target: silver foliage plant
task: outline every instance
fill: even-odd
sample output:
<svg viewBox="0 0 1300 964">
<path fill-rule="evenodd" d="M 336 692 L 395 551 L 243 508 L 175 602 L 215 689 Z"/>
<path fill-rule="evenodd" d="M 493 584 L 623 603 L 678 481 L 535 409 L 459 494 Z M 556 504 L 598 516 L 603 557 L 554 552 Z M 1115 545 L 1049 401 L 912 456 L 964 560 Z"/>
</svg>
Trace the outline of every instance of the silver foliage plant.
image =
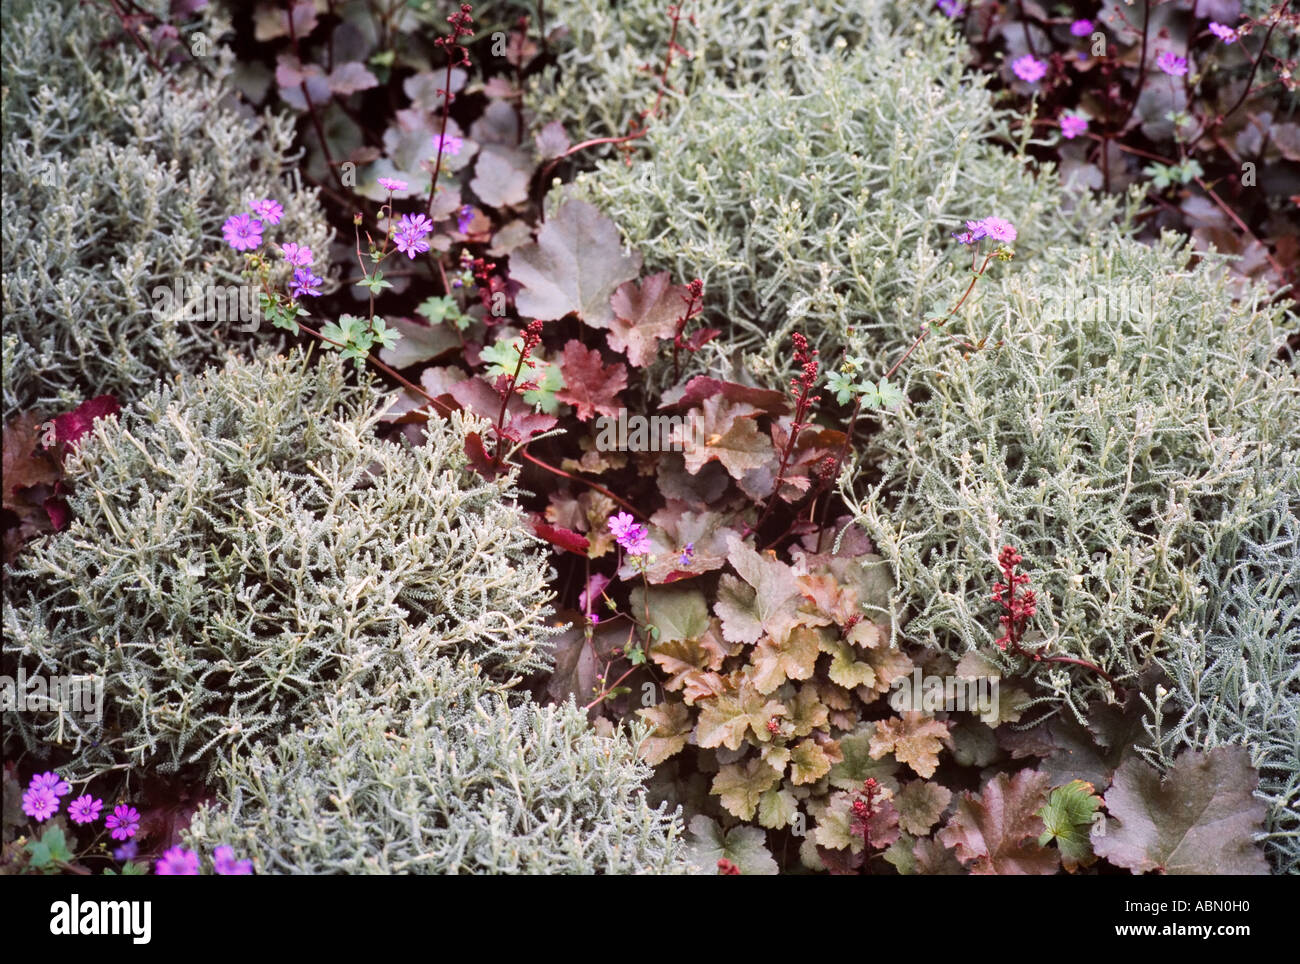
<svg viewBox="0 0 1300 964">
<path fill-rule="evenodd" d="M 1208 258 L 1191 268 L 1186 240 L 1168 233 L 1154 246 L 1119 238 L 1103 249 L 1073 249 L 1069 265 L 1014 264 L 986 287 L 980 285 L 964 310 L 914 354 L 908 388 L 912 404 L 871 438 L 860 463 L 878 466 L 883 478 L 872 487 L 865 473 L 845 472 L 842 491 L 898 578 L 900 606 L 912 614 L 907 636 L 958 656 L 976 649 L 1036 675 L 1043 699 L 1064 699 L 1081 708 L 1090 698 L 1111 698 L 1111 687 L 1086 667 L 1010 659 L 994 648 L 1000 611 L 990 598 L 999 548 L 1009 544 L 1021 551 L 1039 601 L 1026 646 L 1094 663 L 1124 685 L 1131 685 L 1144 665 L 1177 652 L 1174 631 L 1193 611 L 1203 556 L 1245 521 L 1223 508 L 1270 501 L 1294 482 L 1300 451 L 1295 412 L 1300 411 L 1298 370 L 1276 358 L 1291 323 L 1257 288 L 1234 303 L 1221 265 Z M 954 342 L 988 336 L 989 345 L 973 352 Z"/>
<path fill-rule="evenodd" d="M 507 696 L 465 666 L 438 660 L 419 679 L 360 698 L 328 700 L 305 726 L 237 757 L 221 772 L 219 804 L 202 808 L 189 828 L 189 845 L 204 849 L 227 842 L 252 857 L 258 873 L 331 874 L 423 873 L 685 873 L 681 823 L 676 813 L 648 805 L 641 782 L 649 773 L 626 734 L 598 735 L 573 701 L 549 707 Z"/>
<path fill-rule="evenodd" d="M 1171 678 L 1170 689 L 1156 692 L 1161 710 L 1177 710 L 1171 717 L 1151 706 L 1147 727 L 1154 741 L 1147 753 L 1163 770 L 1184 749 L 1207 750 L 1220 745 L 1246 745 L 1261 776 L 1257 793 L 1269 806 L 1264 848 L 1276 873 L 1300 874 L 1300 473 L 1295 473 L 1276 501 L 1232 506 L 1222 542 L 1204 557 L 1202 604 L 1195 618 L 1181 625 L 1162 664 Z"/>
<path fill-rule="evenodd" d="M 557 41 L 556 64 L 532 79 L 527 99 L 537 118 L 562 120 L 574 140 L 628 134 L 630 124 L 654 107 L 673 30 L 667 4 L 659 0 L 628 0 L 614 5 L 605 0 L 560 0 L 546 5 L 548 31 L 554 25 L 567 31 Z M 719 78 L 738 88 L 798 65 L 781 55 L 789 49 L 828 49 L 837 41 L 856 47 L 865 40 L 872 22 L 898 23 L 898 4 L 849 0 L 691 0 L 681 3 L 676 42 L 686 53 L 674 51 L 666 79 L 671 88 L 661 105 L 668 114 L 687 102 L 697 88 Z M 536 12 L 532 0 L 510 0 L 520 13 Z"/>
<path fill-rule="evenodd" d="M 463 419 L 430 422 L 424 445 L 415 448 L 377 439 L 375 393 L 348 387 L 337 363 L 312 364 L 296 356 L 228 364 L 159 388 L 115 420 L 101 420 L 67 463 L 74 520 L 67 530 L 29 548 L 5 596 L 5 672 L 94 676 L 106 683 L 101 724 L 68 713 L 18 714 L 7 728 L 38 753 L 58 744 L 76 752 L 79 778 L 118 764 L 155 766 L 165 773 L 190 763 L 207 766 L 302 719 L 326 694 L 344 698 L 386 676 L 419 675 L 422 663 L 436 655 L 466 656 L 486 675 L 507 682 L 544 666 L 543 644 L 552 633 L 547 559 L 516 505 L 508 477 L 488 483 L 465 468 Z"/>
<path fill-rule="evenodd" d="M 3 200 L 4 415 L 37 406 L 53 412 L 93 395 L 111 393 L 125 401 L 141 396 L 161 376 L 198 369 L 221 354 L 229 341 L 260 336 L 239 333 L 243 320 L 186 320 L 182 312 L 168 310 L 153 293 L 180 285 L 184 296 L 241 283 L 242 256 L 221 242 L 221 223 L 259 198 L 273 198 L 285 206 L 281 224 L 267 227 L 266 239 L 292 240 L 324 252 L 332 235 L 315 195 L 292 175 L 294 129 L 291 118 L 245 116 L 225 102 L 231 53 L 213 46 L 196 67 L 160 75 L 134 47 L 105 41 L 120 29 L 106 5 L 18 0 L 4 5 Z"/>
<path fill-rule="evenodd" d="M 901 17 L 892 3 L 876 3 L 860 42 L 820 48 L 807 44 L 769 51 L 775 69 L 740 87 L 723 75 L 703 82 L 650 128 L 631 167 L 614 157 L 578 179 L 575 194 L 600 206 L 645 257 L 647 270 L 669 270 L 678 281 L 701 277 L 705 286 L 703 322 L 725 333 L 696 357 L 699 364 L 747 372 L 772 387 L 791 374 L 790 333 L 802 330 L 831 366 L 844 348 L 875 360 L 878 378 L 916 334 L 923 319 L 944 314 L 969 281 L 965 251 L 949 235 L 965 221 L 997 214 L 1018 228 L 1017 257 L 1054 258 L 1063 246 L 1109 235 L 1117 203 L 1077 198 L 1065 192 L 1052 170 L 1033 170 L 1027 158 L 1028 134 L 1010 131 L 1011 115 L 994 107 L 984 79 L 964 72 L 965 47 L 942 18 Z"/>
</svg>

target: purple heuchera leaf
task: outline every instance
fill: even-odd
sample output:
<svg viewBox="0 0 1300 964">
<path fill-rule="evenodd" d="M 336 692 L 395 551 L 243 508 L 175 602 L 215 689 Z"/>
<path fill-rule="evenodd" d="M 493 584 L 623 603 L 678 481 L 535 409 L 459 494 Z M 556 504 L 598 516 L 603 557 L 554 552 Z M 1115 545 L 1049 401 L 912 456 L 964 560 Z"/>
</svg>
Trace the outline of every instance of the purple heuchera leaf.
<svg viewBox="0 0 1300 964">
<path fill-rule="evenodd" d="M 1094 852 L 1114 865 L 1140 873 L 1159 871 L 1169 874 L 1267 874 L 1269 865 L 1252 838 L 1262 829 L 1267 806 L 1253 795 L 1259 778 L 1244 747 L 1223 745 L 1204 753 L 1188 751 L 1179 756 L 1165 777 L 1137 757 L 1129 757 L 1116 772 L 1114 781 L 1103 797 L 1108 819 L 1091 831 Z"/>
</svg>

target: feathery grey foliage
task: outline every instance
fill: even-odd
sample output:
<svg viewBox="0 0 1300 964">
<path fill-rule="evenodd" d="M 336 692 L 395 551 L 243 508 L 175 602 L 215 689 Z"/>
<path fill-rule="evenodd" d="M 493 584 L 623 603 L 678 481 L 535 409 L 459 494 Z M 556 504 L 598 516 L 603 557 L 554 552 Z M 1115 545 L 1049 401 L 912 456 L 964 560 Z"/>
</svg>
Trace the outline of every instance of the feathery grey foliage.
<svg viewBox="0 0 1300 964">
<path fill-rule="evenodd" d="M 91 675 L 106 681 L 103 728 L 64 713 L 19 714 L 13 728 L 33 751 L 64 744 L 79 753 L 78 777 L 122 761 L 170 770 L 195 761 L 209 762 L 296 722 L 327 695 L 342 697 L 363 690 L 382 674 L 420 675 L 422 662 L 435 654 L 466 655 L 484 672 L 505 681 L 544 666 L 541 643 L 551 634 L 547 558 L 511 499 L 511 480 L 485 481 L 466 469 L 462 419 L 429 422 L 425 445 L 415 448 L 378 440 L 373 392 L 347 387 L 337 360 L 312 365 L 298 357 L 239 362 L 163 387 L 114 420 L 101 421 L 67 463 L 74 520 L 69 529 L 30 547 L 13 576 L 4 616 L 6 673 L 21 662 L 29 673 Z"/>
<path fill-rule="evenodd" d="M 627 240 L 645 254 L 647 270 L 669 269 L 678 282 L 702 277 L 705 287 L 703 323 L 722 329 L 724 335 L 696 356 L 696 363 L 775 386 L 793 372 L 788 336 L 802 330 L 830 365 L 844 348 L 874 359 L 882 373 L 915 335 L 923 319 L 944 313 L 969 281 L 963 250 L 948 235 L 967 219 L 996 215 L 1013 221 L 1021 233 L 1016 252 L 1032 258 L 1063 257 L 1063 246 L 1107 232 L 1117 209 L 1113 200 L 1076 199 L 1064 191 L 1052 170 L 1032 171 L 1023 135 L 1010 133 L 1010 114 L 994 109 L 983 79 L 964 72 L 964 46 L 941 19 L 900 17 L 891 3 L 873 2 L 862 40 L 842 50 L 819 50 L 800 45 L 770 52 L 772 69 L 748 85 L 733 86 L 727 76 L 705 80 L 638 144 L 645 157 L 628 166 L 620 159 L 605 160 L 594 172 L 578 176 L 574 195 L 593 202 L 616 222 Z M 1000 140 L 1019 144 L 1020 153 L 1012 156 Z"/>
<path fill-rule="evenodd" d="M 574 702 L 549 707 L 509 698 L 471 670 L 441 660 L 427 666 L 421 679 L 390 687 L 365 698 L 329 699 L 304 727 L 234 759 L 222 772 L 221 804 L 200 810 L 189 829 L 189 842 L 204 849 L 226 843 L 251 856 L 259 873 L 527 873 L 531 874 L 684 872 L 678 814 L 648 806 L 640 783 L 650 770 L 637 760 L 634 744 L 622 735 L 598 736 Z"/>
<path fill-rule="evenodd" d="M 109 392 L 125 401 L 141 396 L 161 376 L 197 369 L 220 356 L 229 340 L 259 337 L 238 334 L 239 318 L 196 320 L 165 308 L 154 292 L 181 284 L 184 297 L 207 304 L 206 292 L 239 284 L 243 256 L 222 243 L 221 223 L 256 199 L 273 197 L 284 205 L 283 221 L 266 234 L 325 250 L 331 234 L 314 194 L 286 175 L 294 136 L 291 118 L 244 116 L 223 103 L 231 55 L 218 49 L 203 61 L 215 78 L 194 69 L 160 76 L 134 48 L 104 41 L 120 29 L 106 6 L 64 0 L 42 3 L 16 2 L 4 4 L 3 203 L 4 412 L 6 419 L 22 408 L 67 409 L 86 397 Z"/>
<path fill-rule="evenodd" d="M 1119 239 L 1104 249 L 1075 249 L 1071 264 L 998 264 L 957 318 L 920 347 L 909 363 L 906 386 L 912 404 L 885 419 L 859 464 L 879 465 L 885 479 L 868 493 L 866 474 L 844 473 L 842 491 L 896 574 L 901 606 L 914 614 L 906 635 L 959 656 L 972 649 L 995 655 L 999 608 L 989 597 L 1001 545 L 1019 548 L 1040 601 L 1031 626 L 1051 653 L 1088 660 L 1125 682 L 1170 646 L 1169 632 L 1190 614 L 1203 555 L 1237 522 L 1222 507 L 1270 500 L 1285 489 L 1300 458 L 1300 380 L 1275 358 L 1288 330 L 1282 315 L 1257 288 L 1238 304 L 1230 301 L 1222 267 L 1207 260 L 1190 269 L 1187 243 L 1167 234 L 1155 247 Z M 1050 697 L 1071 697 L 1076 706 L 1111 690 L 1087 668 L 1038 663 L 1031 668 Z M 954 342 L 986 336 L 991 347 L 967 354 Z"/>
<path fill-rule="evenodd" d="M 1244 744 L 1260 774 L 1259 795 L 1269 806 L 1264 848 L 1276 873 L 1300 873 L 1300 473 L 1291 476 L 1282 496 L 1271 503 L 1234 505 L 1227 509 L 1224 539 L 1204 559 L 1203 605 L 1197 619 L 1184 624 L 1172 639 L 1168 655 L 1160 661 L 1173 682 L 1167 700 L 1180 711 L 1173 726 L 1156 727 L 1163 714 L 1151 713 L 1147 726 L 1153 737 L 1153 762 L 1167 768 L 1181 749 L 1207 750 L 1220 745 Z"/>
<path fill-rule="evenodd" d="M 561 0 L 546 5 L 547 25 L 567 28 L 567 34 L 558 40 L 557 63 L 532 79 L 526 101 L 541 121 L 562 120 L 575 140 L 627 134 L 630 124 L 655 105 L 673 26 L 666 3 L 661 0 L 628 0 L 614 5 L 606 0 Z M 897 24 L 902 16 L 896 3 L 877 0 L 696 0 L 681 4 L 676 43 L 688 53 L 674 52 L 667 76 L 669 86 L 660 105 L 662 114 L 671 114 L 688 101 L 701 86 L 718 79 L 738 88 L 796 68 L 798 62 L 783 56 L 788 49 L 828 50 L 835 44 L 857 47 L 871 34 L 871 23 Z M 511 0 L 520 12 L 530 12 L 531 0 Z"/>
</svg>

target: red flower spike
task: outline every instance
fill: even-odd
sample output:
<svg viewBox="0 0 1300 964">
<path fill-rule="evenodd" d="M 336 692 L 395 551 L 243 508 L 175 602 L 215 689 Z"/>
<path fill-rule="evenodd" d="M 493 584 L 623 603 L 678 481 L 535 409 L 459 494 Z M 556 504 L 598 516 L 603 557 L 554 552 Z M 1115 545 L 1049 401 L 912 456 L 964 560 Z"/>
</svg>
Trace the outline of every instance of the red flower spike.
<svg viewBox="0 0 1300 964">
<path fill-rule="evenodd" d="M 1025 652 L 1021 642 L 1029 621 L 1036 613 L 1036 596 L 1033 590 L 1026 589 L 1018 595 L 1016 588 L 1030 583 L 1030 575 L 1017 573 L 1015 569 L 1023 560 L 1021 554 L 1012 546 L 1004 546 L 999 553 L 998 562 L 1003 580 L 995 583 L 991 596 L 992 600 L 1000 604 L 1004 611 L 998 620 L 1004 631 L 994 642 L 1000 649 L 1020 655 L 1032 656 L 1035 660 L 1041 659 L 1041 654 Z"/>
</svg>

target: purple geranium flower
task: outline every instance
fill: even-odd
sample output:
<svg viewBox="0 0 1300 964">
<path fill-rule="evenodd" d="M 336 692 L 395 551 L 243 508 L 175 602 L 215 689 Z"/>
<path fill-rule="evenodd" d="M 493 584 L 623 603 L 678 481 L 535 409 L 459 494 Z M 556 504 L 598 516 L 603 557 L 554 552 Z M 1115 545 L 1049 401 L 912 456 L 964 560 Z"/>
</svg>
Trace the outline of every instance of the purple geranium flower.
<svg viewBox="0 0 1300 964">
<path fill-rule="evenodd" d="M 679 565 L 684 566 L 688 566 L 692 564 L 694 552 L 694 545 L 692 541 L 683 547 L 679 560 Z"/>
<path fill-rule="evenodd" d="M 436 151 L 441 143 L 441 151 L 444 155 L 453 156 L 459 155 L 463 146 L 463 139 L 453 135 L 433 135 L 432 142 Z"/>
<path fill-rule="evenodd" d="M 261 222 L 246 214 L 232 215 L 223 224 L 223 234 L 226 241 L 231 247 L 238 251 L 252 250 L 261 245 L 263 227 Z"/>
<path fill-rule="evenodd" d="M 116 861 L 123 862 L 134 859 L 138 854 L 138 843 L 135 841 L 129 841 L 113 849 L 113 856 Z"/>
<path fill-rule="evenodd" d="M 291 297 L 296 300 L 304 295 L 316 297 L 320 295 L 319 285 L 323 283 L 323 278 L 314 275 L 310 268 L 296 268 L 293 274 L 293 279 L 290 289 Z"/>
<path fill-rule="evenodd" d="M 1172 76 L 1185 76 L 1188 71 L 1188 61 L 1184 58 L 1176 55 L 1169 51 L 1164 51 L 1157 57 L 1157 66 L 1165 73 Z"/>
<path fill-rule="evenodd" d="M 283 207 L 279 202 L 272 199 L 264 199 L 251 204 L 251 211 L 256 217 L 273 225 L 279 224 L 283 213 Z"/>
<path fill-rule="evenodd" d="M 404 214 L 397 224 L 397 231 L 418 236 L 429 234 L 433 231 L 433 222 L 423 214 Z"/>
<path fill-rule="evenodd" d="M 1209 31 L 1226 44 L 1231 44 L 1239 38 L 1236 30 L 1225 25 L 1215 22 L 1211 22 L 1208 26 Z"/>
<path fill-rule="evenodd" d="M 134 836 L 138 830 L 141 817 L 138 811 L 133 807 L 122 804 L 115 807 L 113 812 L 106 819 L 106 826 L 110 831 L 112 839 L 124 841 Z"/>
<path fill-rule="evenodd" d="M 252 875 L 252 863 L 251 859 L 235 860 L 233 848 L 224 845 L 217 848 L 214 852 L 214 868 L 217 875 Z"/>
<path fill-rule="evenodd" d="M 1069 29 L 1071 34 L 1076 37 L 1082 37 L 1087 36 L 1092 32 L 1093 26 L 1092 21 L 1088 19 L 1080 19 L 1072 22 Z"/>
<path fill-rule="evenodd" d="M 29 789 L 38 790 L 44 789 L 48 790 L 57 797 L 61 797 L 71 792 L 71 785 L 53 770 L 33 776 L 29 784 Z"/>
<path fill-rule="evenodd" d="M 55 814 L 59 805 L 57 796 L 49 789 L 45 787 L 39 788 L 30 788 L 23 793 L 22 800 L 22 810 L 38 822 L 42 822 Z"/>
<path fill-rule="evenodd" d="M 102 799 L 93 798 L 88 793 L 75 799 L 69 806 L 69 814 L 72 820 L 78 824 L 91 823 L 97 819 L 101 811 L 103 804 Z"/>
<path fill-rule="evenodd" d="M 1047 65 L 1043 62 L 1036 59 L 1031 54 L 1026 54 L 1016 60 L 1012 64 L 1013 72 L 1022 80 L 1028 83 L 1037 83 L 1046 75 Z"/>
<path fill-rule="evenodd" d="M 156 864 L 155 871 L 156 875 L 199 875 L 199 858 L 197 853 L 185 849 L 178 845 L 166 851 Z"/>
<path fill-rule="evenodd" d="M 632 515 L 622 512 L 608 519 L 608 525 L 618 544 L 624 548 L 630 556 L 639 556 L 647 554 L 651 548 L 647 532 L 644 526 L 635 522 Z"/>
<path fill-rule="evenodd" d="M 1000 218 L 989 216 L 978 223 L 983 230 L 985 236 L 999 242 L 1014 242 L 1017 238 L 1017 231 L 1010 222 Z"/>
<path fill-rule="evenodd" d="M 457 228 L 460 234 L 467 234 L 474 216 L 473 208 L 469 205 L 464 205 L 457 211 Z"/>
<path fill-rule="evenodd" d="M 1066 139 L 1072 139 L 1084 133 L 1088 126 L 1088 120 L 1080 114 L 1066 114 L 1061 116 L 1059 123 L 1062 136 Z"/>
<path fill-rule="evenodd" d="M 983 219 L 975 221 L 967 220 L 965 232 L 955 232 L 952 236 L 962 244 L 971 244 L 986 238 L 990 238 L 997 241 L 1009 242 L 1016 240 L 1017 234 L 1016 230 L 1010 222 L 996 217 L 988 217 Z"/>
<path fill-rule="evenodd" d="M 314 259 L 310 248 L 291 242 L 281 245 L 282 254 L 287 262 L 291 265 L 306 267 L 311 265 Z"/>
<path fill-rule="evenodd" d="M 378 184 L 387 191 L 391 193 L 406 190 L 408 186 L 407 182 L 397 179 L 382 177 L 378 179 Z"/>
<path fill-rule="evenodd" d="M 937 4 L 941 12 L 950 18 L 955 18 L 963 16 L 966 11 L 965 6 L 958 0 L 938 0 Z"/>
<path fill-rule="evenodd" d="M 398 230 L 393 239 L 395 246 L 399 252 L 406 254 L 412 260 L 419 254 L 430 250 L 430 245 L 423 235 Z"/>
</svg>

